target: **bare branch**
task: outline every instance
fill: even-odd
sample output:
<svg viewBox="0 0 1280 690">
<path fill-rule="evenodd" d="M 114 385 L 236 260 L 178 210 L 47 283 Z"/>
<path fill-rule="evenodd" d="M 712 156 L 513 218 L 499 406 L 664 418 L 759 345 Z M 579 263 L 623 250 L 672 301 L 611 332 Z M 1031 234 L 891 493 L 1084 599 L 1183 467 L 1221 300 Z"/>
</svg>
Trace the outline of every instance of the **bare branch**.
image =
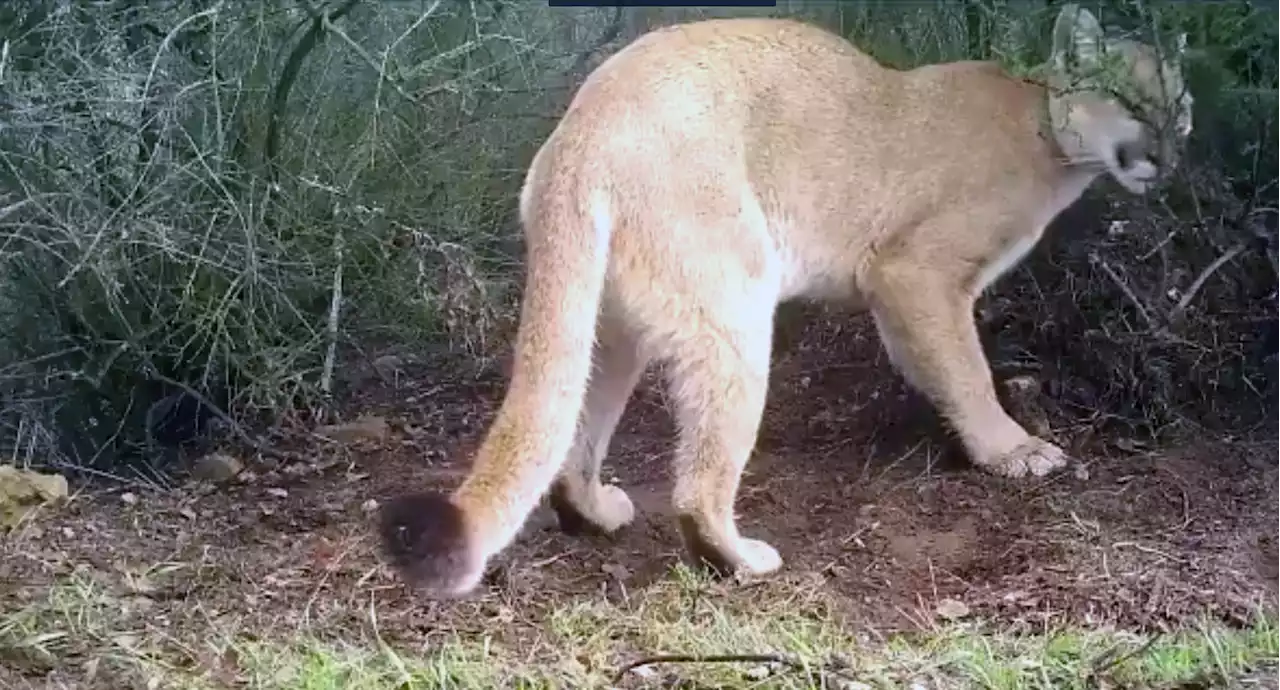
<svg viewBox="0 0 1280 690">
<path fill-rule="evenodd" d="M 1178 321 L 1211 276 L 1245 250 L 1245 243 L 1239 243 L 1217 258 L 1202 271 L 1191 284 L 1171 311 L 1169 317 L 1171 321 Z"/>
</svg>

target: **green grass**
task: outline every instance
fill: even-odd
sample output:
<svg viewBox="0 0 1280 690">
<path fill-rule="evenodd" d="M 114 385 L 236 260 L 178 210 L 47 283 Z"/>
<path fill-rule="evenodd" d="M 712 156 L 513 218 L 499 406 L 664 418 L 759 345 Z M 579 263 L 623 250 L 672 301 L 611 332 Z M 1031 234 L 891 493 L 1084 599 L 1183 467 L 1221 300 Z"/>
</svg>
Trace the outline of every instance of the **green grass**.
<svg viewBox="0 0 1280 690">
<path fill-rule="evenodd" d="M 870 632 L 841 628 L 823 595 L 796 583 L 757 585 L 745 596 L 734 596 L 680 567 L 669 577 L 611 603 L 598 596 L 568 601 L 560 608 L 525 613 L 504 625 L 480 621 L 481 632 L 462 632 L 444 622 L 425 637 L 381 630 L 375 605 L 364 611 L 368 626 L 337 625 L 320 620 L 306 629 L 255 627 L 244 614 L 191 599 L 138 608 L 139 600 L 113 593 L 99 574 L 81 568 L 0 618 L 0 665 L 23 670 L 30 680 L 56 668 L 107 687 L 302 689 L 605 687 L 621 663 L 651 654 L 693 655 L 771 653 L 785 656 L 792 665 L 739 662 L 656 664 L 631 673 L 630 685 L 656 685 L 672 674 L 689 682 L 793 690 L 822 687 L 819 678 L 804 669 L 829 669 L 828 678 L 857 682 L 846 687 L 891 688 L 917 681 L 929 688 L 978 688 L 994 690 L 1099 688 L 1099 679 L 1123 687 L 1172 688 L 1183 682 L 1232 679 L 1273 665 L 1278 655 L 1276 618 L 1261 614 L 1246 628 L 1190 620 L 1184 629 L 1154 637 L 1113 630 L 1065 629 L 1024 636 L 1003 632 L 998 621 L 965 621 L 884 639 Z"/>
<path fill-rule="evenodd" d="M 488 688 L 535 683 L 529 687 L 537 687 L 537 678 L 517 670 L 504 668 L 505 656 L 499 649 L 482 643 L 471 645 L 452 642 L 442 645 L 424 658 L 409 659 L 385 646 L 349 646 L 312 640 L 236 644 L 246 687 L 255 688 L 283 688 L 313 690 L 335 689 L 372 690 L 382 688 Z"/>
</svg>

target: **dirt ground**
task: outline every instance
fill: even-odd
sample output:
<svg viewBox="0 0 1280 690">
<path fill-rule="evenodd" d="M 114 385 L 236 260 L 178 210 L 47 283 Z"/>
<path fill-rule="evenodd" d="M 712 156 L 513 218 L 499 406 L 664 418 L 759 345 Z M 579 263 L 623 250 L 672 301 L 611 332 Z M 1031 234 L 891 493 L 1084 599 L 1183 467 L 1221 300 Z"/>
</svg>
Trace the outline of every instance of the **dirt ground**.
<svg viewBox="0 0 1280 690">
<path fill-rule="evenodd" d="M 830 341 L 832 332 L 811 334 L 777 363 L 756 457 L 749 464 L 738 506 L 743 534 L 769 540 L 785 557 L 784 577 L 836 594 L 833 616 L 883 632 L 927 626 L 936 602 L 948 597 L 965 602 L 974 614 L 1033 631 L 1074 623 L 1153 631 L 1201 617 L 1242 624 L 1260 609 L 1277 610 L 1277 447 L 1217 440 L 1171 450 L 1150 449 L 1124 439 L 1069 444 L 1084 461 L 1078 469 L 1040 480 L 1003 480 L 971 469 L 932 411 L 890 371 L 873 335 L 856 329 L 841 352 L 820 354 L 812 343 Z M 360 611 L 376 605 L 384 639 L 420 638 L 442 628 L 467 630 L 475 605 L 423 603 L 380 566 L 370 526 L 370 503 L 413 488 L 455 486 L 499 402 L 504 381 L 498 369 L 478 379 L 411 362 L 355 393 L 347 415 L 379 415 L 390 423 L 386 439 L 341 444 L 297 433 L 279 444 L 289 458 L 273 467 L 259 465 L 233 485 L 155 492 L 113 490 L 95 500 L 78 500 L 35 525 L 38 549 L 5 555 L 0 599 L 23 600 L 51 577 L 89 563 L 108 572 L 167 562 L 196 563 L 194 576 L 168 580 L 167 591 L 147 591 L 151 599 L 200 597 L 203 605 L 286 627 L 336 604 Z M 606 470 L 629 491 L 639 509 L 637 521 L 614 538 L 572 538 L 559 533 L 548 510 L 540 510 L 491 577 L 507 607 L 545 609 L 588 595 L 620 596 L 665 575 L 682 556 L 677 527 L 668 507 L 668 465 L 674 434 L 656 371 L 641 385 L 615 438 Z"/>
<path fill-rule="evenodd" d="M 843 614 L 882 630 L 914 627 L 921 599 L 960 598 L 981 614 L 1022 621 L 1035 630 L 1058 623 L 1110 623 L 1132 629 L 1158 629 L 1198 615 L 1243 622 L 1261 605 L 1274 610 L 1277 590 L 1277 447 L 1219 440 L 1175 449 L 1154 450 L 1124 439 L 1092 440 L 1074 448 L 1080 467 L 1044 480 L 1004 480 L 972 469 L 929 405 L 894 375 L 869 328 L 855 328 L 839 354 L 812 345 L 833 340 L 830 325 L 819 323 L 775 366 L 757 453 L 748 466 L 737 508 L 743 533 L 767 540 L 779 549 L 792 573 L 816 573 L 849 603 Z M 669 497 L 668 465 L 675 438 L 659 372 L 651 372 L 633 400 L 613 442 L 606 472 L 628 491 L 639 510 L 637 521 L 616 538 L 574 539 L 559 534 L 549 510 L 537 514 L 497 575 L 568 596 L 598 590 L 623 571 L 631 587 L 663 575 L 682 555 Z M 442 381 L 436 373 L 419 371 L 400 381 L 417 395 L 371 390 L 362 406 L 407 424 L 400 452 L 363 455 L 358 461 L 371 476 L 359 495 L 380 498 L 414 486 L 454 486 L 501 398 L 503 379 L 500 373 L 470 384 Z"/>
</svg>

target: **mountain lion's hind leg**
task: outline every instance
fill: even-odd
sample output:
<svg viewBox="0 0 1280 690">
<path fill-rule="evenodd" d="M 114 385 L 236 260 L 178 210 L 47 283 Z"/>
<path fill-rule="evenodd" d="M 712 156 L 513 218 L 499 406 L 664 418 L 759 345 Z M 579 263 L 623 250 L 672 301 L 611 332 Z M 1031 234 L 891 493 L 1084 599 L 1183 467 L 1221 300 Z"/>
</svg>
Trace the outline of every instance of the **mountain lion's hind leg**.
<svg viewBox="0 0 1280 690">
<path fill-rule="evenodd" d="M 765 542 L 742 537 L 737 529 L 733 509 L 741 474 L 754 446 L 766 396 L 772 331 L 767 318 L 763 326 L 743 330 L 705 323 L 695 332 L 686 334 L 676 348 L 671 367 L 671 389 L 677 402 L 678 442 L 674 460 L 675 480 L 673 502 L 690 555 L 721 575 L 748 574 L 762 575 L 779 569 L 782 562 L 776 550 Z"/>
<path fill-rule="evenodd" d="M 633 503 L 620 487 L 602 484 L 600 480 L 601 463 L 607 454 L 609 443 L 633 390 L 647 363 L 647 357 L 643 356 L 636 340 L 621 327 L 609 323 L 609 319 L 602 318 L 598 340 L 593 355 L 594 364 L 574 445 L 549 493 L 549 500 L 563 531 L 572 535 L 588 531 L 609 534 L 632 521 L 634 514 Z"/>
<path fill-rule="evenodd" d="M 873 314 L 888 355 L 910 384 L 928 397 L 960 435 L 972 461 L 989 472 L 1010 477 L 1043 476 L 1065 465 L 1068 459 L 1060 448 L 1030 434 L 1008 415 L 997 399 L 990 368 L 982 350 L 973 315 L 974 300 L 959 285 L 942 273 L 901 260 L 897 263 L 877 266 L 868 275 Z"/>
</svg>

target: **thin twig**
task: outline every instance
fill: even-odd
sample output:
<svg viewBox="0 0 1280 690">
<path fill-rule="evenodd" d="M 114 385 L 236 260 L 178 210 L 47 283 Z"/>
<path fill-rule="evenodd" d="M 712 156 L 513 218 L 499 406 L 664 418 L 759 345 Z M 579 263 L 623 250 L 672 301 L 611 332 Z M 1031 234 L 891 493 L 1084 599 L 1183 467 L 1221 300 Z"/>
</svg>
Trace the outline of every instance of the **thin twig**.
<svg viewBox="0 0 1280 690">
<path fill-rule="evenodd" d="M 623 27 L 624 8 L 621 4 L 616 7 L 615 12 L 610 24 L 594 43 L 579 53 L 570 71 L 570 75 L 578 75 L 585 70 L 586 65 L 595 54 L 606 45 L 620 37 Z"/>
<path fill-rule="evenodd" d="M 1177 320 L 1187 308 L 1212 275 L 1237 256 L 1246 248 L 1244 243 L 1237 243 L 1205 268 L 1196 278 L 1170 313 L 1170 320 Z"/>
<path fill-rule="evenodd" d="M 776 653 L 748 653 L 744 654 L 696 655 L 679 654 L 650 656 L 635 660 L 621 667 L 615 672 L 613 683 L 620 683 L 626 674 L 636 668 L 661 663 L 691 663 L 695 664 L 712 663 L 754 663 L 775 664 L 791 670 L 804 672 L 811 676 L 815 674 L 821 678 L 834 676 L 852 679 L 848 673 L 850 663 L 838 656 L 833 656 L 821 664 L 807 664 L 798 656 Z"/>
<path fill-rule="evenodd" d="M 1130 300 L 1150 329 L 1159 331 L 1159 326 L 1152 315 L 1151 310 L 1133 291 L 1119 274 L 1099 255 L 1095 252 L 1089 252 L 1089 262 L 1096 265 L 1117 285 L 1125 296 Z"/>
<path fill-rule="evenodd" d="M 1141 645 L 1123 654 L 1118 655 L 1114 654 L 1119 649 L 1119 643 L 1109 648 L 1097 657 L 1089 665 L 1090 669 L 1086 677 L 1090 679 L 1095 679 L 1119 665 L 1144 653 L 1150 649 L 1161 636 L 1159 632 L 1149 638 Z"/>
<path fill-rule="evenodd" d="M 765 653 L 751 654 L 695 655 L 680 654 L 651 656 L 635 660 L 621 667 L 614 675 L 614 683 L 620 682 L 628 671 L 644 666 L 661 663 L 777 663 L 791 668 L 804 669 L 804 664 L 799 660 L 788 655 Z"/>
<path fill-rule="evenodd" d="M 344 247 L 345 234 L 339 225 L 334 234 L 333 247 L 335 265 L 332 284 L 331 299 L 327 328 L 328 340 L 327 349 L 323 365 L 320 387 L 325 396 L 331 396 L 333 372 L 335 364 L 341 308 L 343 299 Z"/>
<path fill-rule="evenodd" d="M 257 452 L 270 457 L 281 459 L 287 457 L 268 448 L 265 444 L 251 436 L 238 422 L 220 407 L 190 385 L 167 376 L 156 370 L 154 366 L 150 365 L 148 374 L 157 381 L 176 387 L 194 398 L 225 422 L 233 433 Z"/>
<path fill-rule="evenodd" d="M 331 21 L 328 15 L 321 14 L 318 18 L 326 31 L 335 35 L 345 43 L 374 70 L 378 73 L 380 78 L 391 85 L 393 89 L 410 103 L 416 103 L 418 99 L 406 92 L 399 82 L 399 78 L 394 78 L 386 73 L 374 58 L 361 45 L 351 38 Z"/>
</svg>

